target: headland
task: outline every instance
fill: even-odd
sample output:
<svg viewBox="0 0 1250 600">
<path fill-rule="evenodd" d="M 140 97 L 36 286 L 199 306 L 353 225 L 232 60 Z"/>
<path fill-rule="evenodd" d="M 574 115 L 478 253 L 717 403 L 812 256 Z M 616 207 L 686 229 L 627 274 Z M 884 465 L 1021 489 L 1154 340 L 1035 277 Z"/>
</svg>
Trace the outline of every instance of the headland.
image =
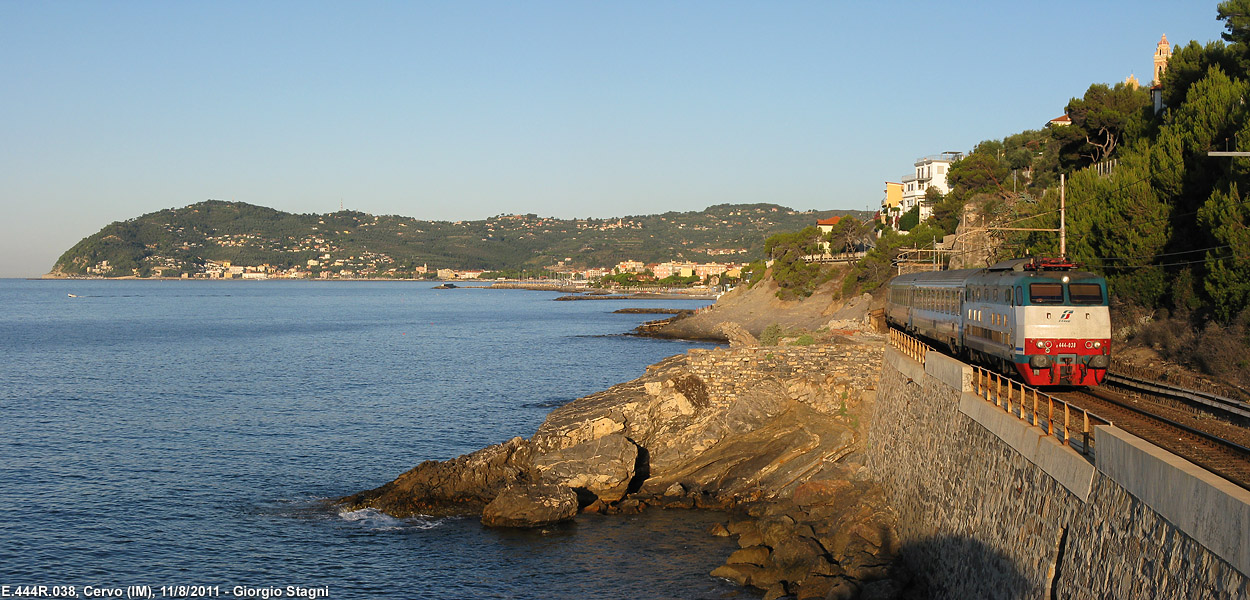
<svg viewBox="0 0 1250 600">
<path fill-rule="evenodd" d="M 349 508 L 374 508 L 395 516 L 432 515 L 472 515 L 491 527 L 542 527 L 572 519 L 582 513 L 622 514 L 654 508 L 723 510 L 729 516 L 711 535 L 737 536 L 740 547 L 713 575 L 765 590 L 771 598 L 793 593 L 806 598 L 856 596 L 895 597 L 905 589 L 910 576 L 898 567 L 894 515 L 881 488 L 866 475 L 864 448 L 885 337 L 869 328 L 867 303 L 856 297 L 858 318 L 825 319 L 826 324 L 795 336 L 797 325 L 754 327 L 726 321 L 699 336 L 727 339 L 730 346 L 673 356 L 648 368 L 645 375 L 553 410 L 532 437 L 512 439 L 448 461 L 425 461 L 386 485 L 339 499 Z M 767 301 L 774 291 L 764 286 L 734 295 L 741 310 Z M 847 304 L 826 293 L 806 302 L 823 304 L 803 315 L 837 314 Z M 770 328 L 783 330 L 782 336 L 763 343 L 756 337 Z M 719 304 L 699 314 L 715 316 L 724 309 Z"/>
</svg>

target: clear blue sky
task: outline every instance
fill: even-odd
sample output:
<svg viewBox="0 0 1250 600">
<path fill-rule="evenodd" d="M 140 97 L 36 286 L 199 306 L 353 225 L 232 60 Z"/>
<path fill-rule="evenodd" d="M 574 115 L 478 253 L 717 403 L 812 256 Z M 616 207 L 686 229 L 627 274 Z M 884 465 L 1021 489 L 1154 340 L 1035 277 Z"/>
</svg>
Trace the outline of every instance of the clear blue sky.
<svg viewBox="0 0 1250 600">
<path fill-rule="evenodd" d="M 1092 83 L 1115 83 L 1132 73 L 1147 84 L 1154 45 L 1164 32 L 1173 44 L 1219 39 L 1216 2 L 646 2 L 81 2 L 0 0 L 0 277 L 35 276 L 47 272 L 61 252 L 109 222 L 208 199 L 237 200 L 299 213 L 331 212 L 340 208 L 441 220 L 479 219 L 507 212 L 571 218 L 698 210 L 717 203 L 773 202 L 799 209 L 862 209 L 880 204 L 884 181 L 902 178 L 916 158 L 1043 126 Z"/>
</svg>

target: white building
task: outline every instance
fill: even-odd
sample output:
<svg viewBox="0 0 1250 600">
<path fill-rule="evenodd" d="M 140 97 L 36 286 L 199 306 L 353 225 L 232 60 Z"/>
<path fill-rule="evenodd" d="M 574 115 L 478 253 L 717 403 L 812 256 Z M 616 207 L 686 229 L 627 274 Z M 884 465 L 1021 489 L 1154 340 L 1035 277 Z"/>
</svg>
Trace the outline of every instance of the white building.
<svg viewBox="0 0 1250 600">
<path fill-rule="evenodd" d="M 924 202 L 928 188 L 933 187 L 943 194 L 949 193 L 950 188 L 947 182 L 947 176 L 951 164 L 963 158 L 963 152 L 945 152 L 940 154 L 923 157 L 914 162 L 914 172 L 902 178 L 902 198 L 899 213 L 904 214 L 916 206 L 920 206 L 919 218 L 922 222 L 931 216 L 933 207 Z"/>
</svg>

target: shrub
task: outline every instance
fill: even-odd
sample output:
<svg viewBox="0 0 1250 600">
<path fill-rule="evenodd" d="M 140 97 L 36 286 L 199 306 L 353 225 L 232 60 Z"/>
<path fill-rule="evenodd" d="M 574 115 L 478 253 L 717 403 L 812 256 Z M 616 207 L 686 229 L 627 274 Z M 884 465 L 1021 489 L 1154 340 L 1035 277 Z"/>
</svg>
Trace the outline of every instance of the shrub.
<svg viewBox="0 0 1250 600">
<path fill-rule="evenodd" d="M 759 339 L 760 345 L 770 346 L 776 346 L 784 334 L 784 329 L 778 324 L 774 323 L 767 326 L 761 333 Z"/>
</svg>

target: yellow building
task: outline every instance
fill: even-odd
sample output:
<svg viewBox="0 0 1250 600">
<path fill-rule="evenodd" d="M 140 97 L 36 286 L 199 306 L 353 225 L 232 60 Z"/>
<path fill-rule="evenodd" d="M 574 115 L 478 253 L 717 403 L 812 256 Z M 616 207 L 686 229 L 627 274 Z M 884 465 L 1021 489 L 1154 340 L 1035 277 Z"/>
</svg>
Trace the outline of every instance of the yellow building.
<svg viewBox="0 0 1250 600">
<path fill-rule="evenodd" d="M 898 220 L 902 215 L 903 183 L 886 182 L 885 195 L 881 207 L 880 219 L 883 224 L 896 228 Z"/>
</svg>

